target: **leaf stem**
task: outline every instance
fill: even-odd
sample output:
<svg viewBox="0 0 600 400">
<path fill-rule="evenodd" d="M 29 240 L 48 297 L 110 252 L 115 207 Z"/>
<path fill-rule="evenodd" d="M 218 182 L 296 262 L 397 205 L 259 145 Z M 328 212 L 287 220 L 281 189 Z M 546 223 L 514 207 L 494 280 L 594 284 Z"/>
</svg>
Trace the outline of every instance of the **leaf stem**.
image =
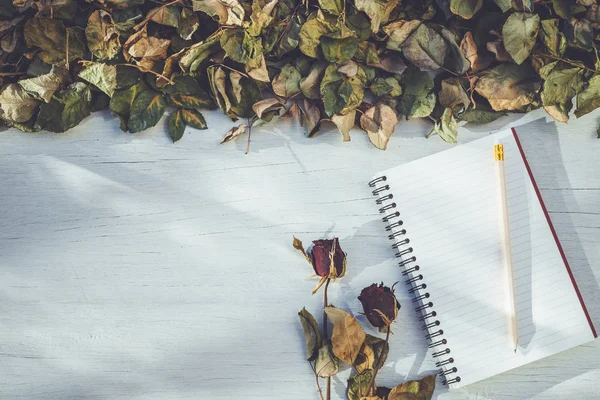
<svg viewBox="0 0 600 400">
<path fill-rule="evenodd" d="M 589 68 L 562 58 L 554 56 L 549 54 L 543 53 L 536 53 L 536 55 L 537 55 L 549 58 L 566 63 L 573 66 L 589 71 L 594 73 L 598 73 L 600 71 L 594 70 Z"/>
<path fill-rule="evenodd" d="M 246 155 L 247 153 L 248 155 L 250 146 L 252 129 L 252 124 L 250 120 L 250 119 L 247 120 L 248 124 L 248 136 L 247 145 L 245 153 Z"/>
<path fill-rule="evenodd" d="M 380 368 L 374 370 L 373 374 L 368 386 L 367 390 L 367 394 L 368 396 L 371 392 L 373 388 L 375 381 L 375 379 Z M 384 348 L 388 345 L 389 341 L 390 332 L 391 330 L 389 325 L 388 324 L 387 329 L 385 341 Z M 375 366 L 378 366 L 381 361 L 382 357 L 384 353 L 383 348 L 381 352 L 379 355 L 376 364 L 375 362 Z"/>
<path fill-rule="evenodd" d="M 318 375 L 316 371 L 315 367 L 312 362 L 309 362 L 310 365 L 315 375 L 315 377 L 316 383 L 321 400 L 324 400 L 323 394 L 319 382 Z"/>
<path fill-rule="evenodd" d="M 118 64 L 112 64 L 115 66 L 130 67 L 135 68 L 144 73 L 150 73 L 165 80 L 170 84 L 174 84 L 174 82 L 170 79 L 165 76 L 150 69 L 137 65 L 133 64 L 122 63 Z M 79 63 L 84 66 L 88 64 L 94 63 L 92 61 L 82 60 L 80 60 Z"/>
</svg>

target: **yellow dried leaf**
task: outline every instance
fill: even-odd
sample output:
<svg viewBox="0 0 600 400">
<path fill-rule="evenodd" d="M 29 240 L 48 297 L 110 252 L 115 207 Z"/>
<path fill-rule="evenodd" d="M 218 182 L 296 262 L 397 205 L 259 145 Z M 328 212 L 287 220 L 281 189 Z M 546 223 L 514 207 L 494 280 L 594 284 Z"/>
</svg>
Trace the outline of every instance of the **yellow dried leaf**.
<svg viewBox="0 0 600 400">
<path fill-rule="evenodd" d="M 332 322 L 334 326 L 331 339 L 334 355 L 341 360 L 350 365 L 353 365 L 363 345 L 366 335 L 357 320 L 344 310 L 331 306 L 327 306 L 324 310 L 327 315 L 328 319 Z"/>
</svg>

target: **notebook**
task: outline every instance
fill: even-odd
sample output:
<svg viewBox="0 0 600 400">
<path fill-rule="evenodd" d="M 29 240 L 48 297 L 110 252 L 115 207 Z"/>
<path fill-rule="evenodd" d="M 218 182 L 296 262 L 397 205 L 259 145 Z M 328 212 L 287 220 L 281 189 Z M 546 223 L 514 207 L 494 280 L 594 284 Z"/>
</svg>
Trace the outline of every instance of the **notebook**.
<svg viewBox="0 0 600 400">
<path fill-rule="evenodd" d="M 455 389 L 591 341 L 597 336 L 539 192 L 514 128 L 382 172 L 370 182 L 378 206 L 401 267 L 409 293 L 414 295 L 413 301 L 444 383 Z M 509 304 L 505 283 L 502 246 L 503 237 L 498 179 L 493 153 L 494 143 L 504 144 L 506 183 L 512 257 L 519 332 L 519 347 L 516 354 L 511 346 L 507 315 Z"/>
</svg>

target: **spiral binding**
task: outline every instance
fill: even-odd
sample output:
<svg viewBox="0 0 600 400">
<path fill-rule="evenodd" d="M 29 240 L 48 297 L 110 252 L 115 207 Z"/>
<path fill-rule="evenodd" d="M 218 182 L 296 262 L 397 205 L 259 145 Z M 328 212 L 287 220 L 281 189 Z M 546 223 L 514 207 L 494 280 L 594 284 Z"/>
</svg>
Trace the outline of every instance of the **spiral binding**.
<svg viewBox="0 0 600 400">
<path fill-rule="evenodd" d="M 413 247 L 406 247 L 411 241 L 406 237 L 407 233 L 406 229 L 394 230 L 403 225 L 403 221 L 399 219 L 400 211 L 390 211 L 397 207 L 396 202 L 390 202 L 394 196 L 390 193 L 383 193 L 390 190 L 389 184 L 379 184 L 387 181 L 386 175 L 373 179 L 368 186 L 375 189 L 371 193 L 377 197 L 376 204 L 380 206 L 379 213 L 386 214 L 381 220 L 387 224 L 386 231 L 391 232 L 388 236 L 389 240 L 394 240 L 393 249 L 397 250 L 395 257 L 400 258 L 399 266 L 404 268 L 402 275 L 407 278 L 405 282 L 410 288 L 407 292 L 414 295 L 412 301 L 416 306 L 415 310 L 421 314 L 418 321 L 423 322 L 422 330 L 427 331 L 426 339 L 430 341 L 429 348 L 436 349 L 432 356 L 438 359 L 435 365 L 443 370 L 438 374 L 443 378 L 443 384 L 448 385 L 462 381 L 460 376 L 451 376 L 459 371 L 454 365 L 454 358 L 450 357 L 451 350 L 448 346 L 447 340 L 443 337 L 444 333 L 439 320 L 435 319 L 437 312 L 433 310 L 434 304 L 430 297 L 430 292 L 423 292 L 427 287 L 419 267 L 416 256 L 407 256 L 413 252 Z M 445 348 L 438 350 L 441 346 Z"/>
</svg>

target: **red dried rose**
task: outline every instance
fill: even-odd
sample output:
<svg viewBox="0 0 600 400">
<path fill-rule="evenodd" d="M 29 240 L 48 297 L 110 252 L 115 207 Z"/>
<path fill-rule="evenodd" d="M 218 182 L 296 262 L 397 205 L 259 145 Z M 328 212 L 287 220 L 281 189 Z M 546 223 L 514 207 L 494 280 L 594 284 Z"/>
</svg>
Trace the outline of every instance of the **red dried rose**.
<svg viewBox="0 0 600 400">
<path fill-rule="evenodd" d="M 309 254 L 312 266 L 317 275 L 323 277 L 328 276 L 332 278 L 341 277 L 345 275 L 346 261 L 346 256 L 340 247 L 338 238 L 332 239 L 322 239 L 313 241 L 313 246 Z"/>
<path fill-rule="evenodd" d="M 304 249 L 301 241 L 294 237 L 293 246 L 303 254 L 306 259 L 312 266 L 316 275 L 322 277 L 316 287 L 313 291 L 313 295 L 328 279 L 333 279 L 343 277 L 346 271 L 346 255 L 341 248 L 338 238 L 330 239 L 322 239 L 313 241 L 313 245 L 308 254 Z"/>
<path fill-rule="evenodd" d="M 368 320 L 374 327 L 381 328 L 389 326 L 395 319 L 401 306 L 394 295 L 393 290 L 383 284 L 377 285 L 376 283 L 364 288 L 358 298 L 361 303 L 362 303 L 364 312 Z"/>
</svg>

